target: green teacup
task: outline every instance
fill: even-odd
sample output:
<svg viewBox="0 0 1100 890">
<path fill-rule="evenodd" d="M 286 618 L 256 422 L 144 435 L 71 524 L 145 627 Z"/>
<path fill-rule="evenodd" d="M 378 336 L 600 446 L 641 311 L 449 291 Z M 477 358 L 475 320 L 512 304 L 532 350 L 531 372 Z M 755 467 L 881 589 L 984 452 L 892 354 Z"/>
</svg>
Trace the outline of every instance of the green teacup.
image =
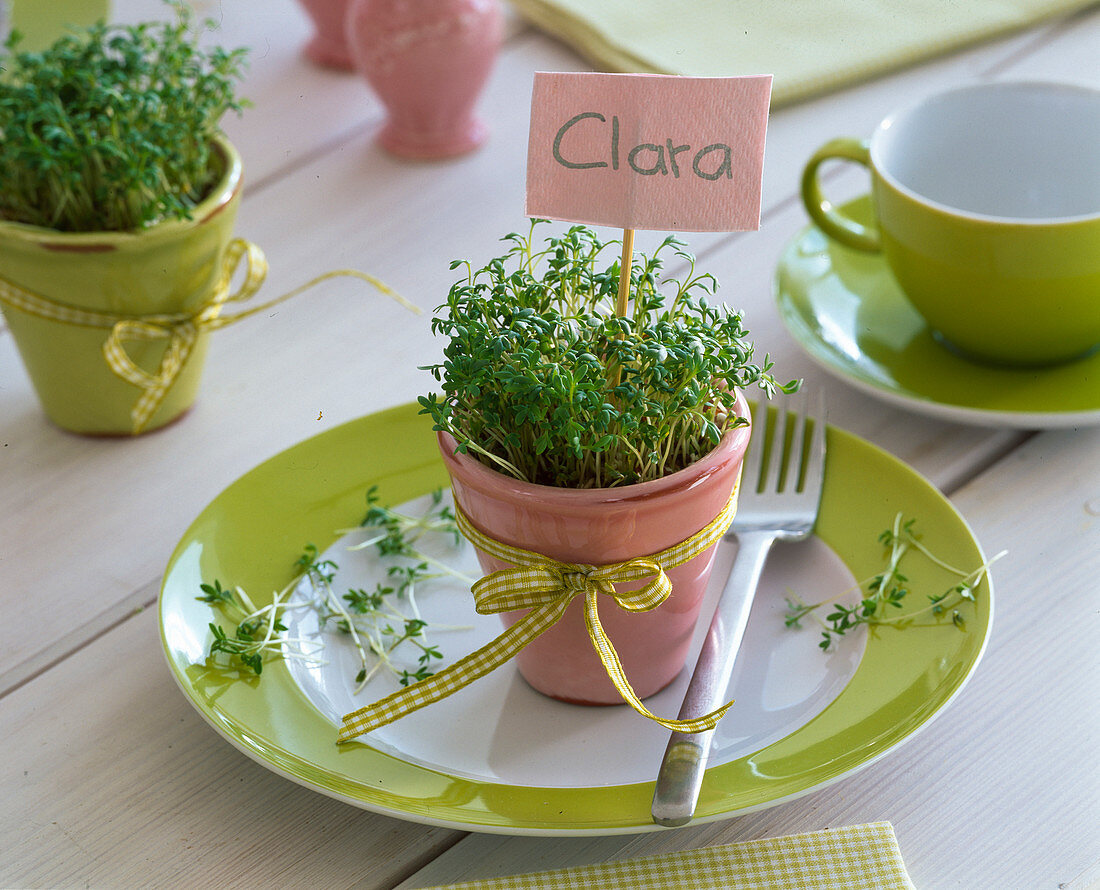
<svg viewBox="0 0 1100 890">
<path fill-rule="evenodd" d="M 882 253 L 907 298 L 946 344 L 973 358 L 1009 365 L 1044 365 L 1076 359 L 1100 347 L 1100 90 L 1074 85 L 1035 82 L 981 84 L 938 94 L 884 119 L 869 141 L 838 139 L 825 144 L 809 160 L 802 178 L 802 199 L 811 218 L 827 235 L 854 249 Z M 818 179 L 819 166 L 831 159 L 853 161 L 870 168 L 876 224 L 868 227 L 839 213 L 823 195 Z"/>
</svg>

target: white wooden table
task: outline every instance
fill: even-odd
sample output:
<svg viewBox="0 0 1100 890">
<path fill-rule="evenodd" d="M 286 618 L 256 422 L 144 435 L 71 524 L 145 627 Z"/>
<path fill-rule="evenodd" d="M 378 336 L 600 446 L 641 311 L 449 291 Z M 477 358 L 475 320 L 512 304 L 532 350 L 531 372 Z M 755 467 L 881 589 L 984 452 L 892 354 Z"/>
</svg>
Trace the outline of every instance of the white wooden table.
<svg viewBox="0 0 1100 890">
<path fill-rule="evenodd" d="M 215 335 L 198 404 L 182 423 L 136 440 L 89 439 L 63 433 L 45 422 L 7 331 L 0 338 L 0 887 L 237 886 L 403 888 L 648 854 L 878 820 L 892 821 L 913 880 L 919 888 L 1081 888 L 1100 883 L 1100 685 L 1097 656 L 1100 579 L 1100 428 L 1026 433 L 951 424 L 892 408 L 819 372 L 786 334 L 771 299 L 771 278 L 780 249 L 806 221 L 796 193 L 801 163 L 825 137 L 866 133 L 897 104 L 951 84 L 1009 78 L 1100 79 L 1100 10 L 1092 10 L 773 113 L 769 131 L 762 231 L 749 235 L 689 236 L 785 375 L 806 377 L 826 392 L 831 421 L 887 449 L 936 483 L 966 517 L 986 552 L 1010 551 L 995 569 L 997 611 L 988 651 L 972 682 L 920 738 L 828 789 L 751 815 L 673 831 L 597 838 L 519 838 L 428 827 L 360 810 L 291 783 L 246 758 L 212 732 L 176 689 L 165 667 L 154 605 L 168 555 L 194 516 L 228 484 L 265 458 L 341 422 L 413 399 L 429 385 L 418 368 L 439 353 L 428 322 L 346 280 Z M 531 72 L 586 68 L 569 50 L 514 21 L 481 105 L 492 137 L 477 153 L 445 163 L 407 163 L 388 156 L 373 142 L 384 112 L 361 80 L 309 66 L 299 52 L 311 28 L 293 0 L 205 1 L 196 6 L 223 19 L 219 42 L 255 49 L 245 92 L 256 106 L 226 127 L 245 158 L 247 184 L 237 232 L 264 247 L 272 265 L 265 292 L 276 295 L 327 269 L 352 266 L 378 275 L 426 310 L 438 305 L 451 281 L 450 258 L 486 256 L 500 235 L 521 226 Z M 116 18 L 134 20 L 164 14 L 155 0 L 116 0 Z M 846 178 L 852 194 L 867 186 L 854 173 Z"/>
</svg>

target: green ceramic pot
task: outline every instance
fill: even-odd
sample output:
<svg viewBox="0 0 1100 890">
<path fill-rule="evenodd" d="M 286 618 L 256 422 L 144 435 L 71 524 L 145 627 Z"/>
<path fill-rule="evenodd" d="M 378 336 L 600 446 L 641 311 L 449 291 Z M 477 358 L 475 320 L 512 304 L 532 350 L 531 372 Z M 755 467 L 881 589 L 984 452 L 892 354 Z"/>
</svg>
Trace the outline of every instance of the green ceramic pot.
<svg viewBox="0 0 1100 890">
<path fill-rule="evenodd" d="M 53 303 L 76 309 L 129 317 L 191 312 L 208 299 L 219 278 L 240 200 L 242 169 L 240 155 L 227 140 L 218 139 L 214 156 L 222 169 L 221 179 L 208 197 L 197 206 L 191 220 L 166 222 L 139 232 L 65 233 L 18 223 L 0 222 L 0 279 Z M 111 330 L 56 321 L 7 305 L 2 308 L 24 363 L 48 418 L 60 427 L 83 434 L 128 435 L 135 432 L 131 412 L 141 393 L 140 388 L 118 377 L 107 364 L 102 350 Z M 168 424 L 188 409 L 195 400 L 209 336 L 201 331 L 187 360 L 142 433 Z M 155 373 L 169 343 L 166 339 L 127 343 L 127 352 L 138 368 Z"/>
</svg>

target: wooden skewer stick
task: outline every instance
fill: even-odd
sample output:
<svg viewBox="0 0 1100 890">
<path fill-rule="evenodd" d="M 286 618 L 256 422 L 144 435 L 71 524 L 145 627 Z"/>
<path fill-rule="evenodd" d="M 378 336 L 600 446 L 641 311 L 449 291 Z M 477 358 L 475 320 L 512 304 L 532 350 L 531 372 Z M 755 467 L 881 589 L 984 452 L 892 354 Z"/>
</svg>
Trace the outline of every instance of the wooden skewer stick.
<svg viewBox="0 0 1100 890">
<path fill-rule="evenodd" d="M 623 230 L 622 247 L 622 254 L 616 304 L 616 314 L 620 317 L 625 317 L 627 313 L 631 274 L 634 237 L 634 230 L 628 228 Z M 618 386 L 620 379 L 621 369 L 616 364 L 611 375 L 611 382 L 612 388 Z"/>
<path fill-rule="evenodd" d="M 620 270 L 620 278 L 618 287 L 616 307 L 616 314 L 621 317 L 626 316 L 630 286 L 634 237 L 635 233 L 633 229 L 624 229 L 622 241 L 622 256 Z"/>
</svg>

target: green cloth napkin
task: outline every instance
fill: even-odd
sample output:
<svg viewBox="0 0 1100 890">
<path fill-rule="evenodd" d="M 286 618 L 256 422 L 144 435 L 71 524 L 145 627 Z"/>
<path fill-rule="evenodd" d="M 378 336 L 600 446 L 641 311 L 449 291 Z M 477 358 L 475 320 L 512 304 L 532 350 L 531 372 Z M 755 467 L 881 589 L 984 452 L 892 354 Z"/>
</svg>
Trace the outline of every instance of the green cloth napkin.
<svg viewBox="0 0 1100 890">
<path fill-rule="evenodd" d="M 450 885 L 449 890 L 664 890 L 915 890 L 906 872 L 891 824 L 882 822 L 679 852 L 645 858 Z M 425 890 L 445 890 L 440 887 Z"/>
<path fill-rule="evenodd" d="M 82 28 L 101 20 L 108 20 L 110 11 L 109 0 L 7 0 L 10 10 L 8 26 L 13 30 L 18 30 L 24 37 L 18 48 L 25 51 L 38 51 L 46 48 L 58 38 L 68 33 L 71 28 Z M 0 32 L 4 29 L 3 9 L 0 9 Z M 0 0 L 0 7 L 5 6 L 5 0 Z"/>
<path fill-rule="evenodd" d="M 513 6 L 540 28 L 564 40 L 600 70 L 710 76 L 752 74 L 773 74 L 773 107 L 876 75 L 973 42 L 1088 6 L 1096 0 L 779 0 L 532 0 L 511 0 Z"/>
</svg>

